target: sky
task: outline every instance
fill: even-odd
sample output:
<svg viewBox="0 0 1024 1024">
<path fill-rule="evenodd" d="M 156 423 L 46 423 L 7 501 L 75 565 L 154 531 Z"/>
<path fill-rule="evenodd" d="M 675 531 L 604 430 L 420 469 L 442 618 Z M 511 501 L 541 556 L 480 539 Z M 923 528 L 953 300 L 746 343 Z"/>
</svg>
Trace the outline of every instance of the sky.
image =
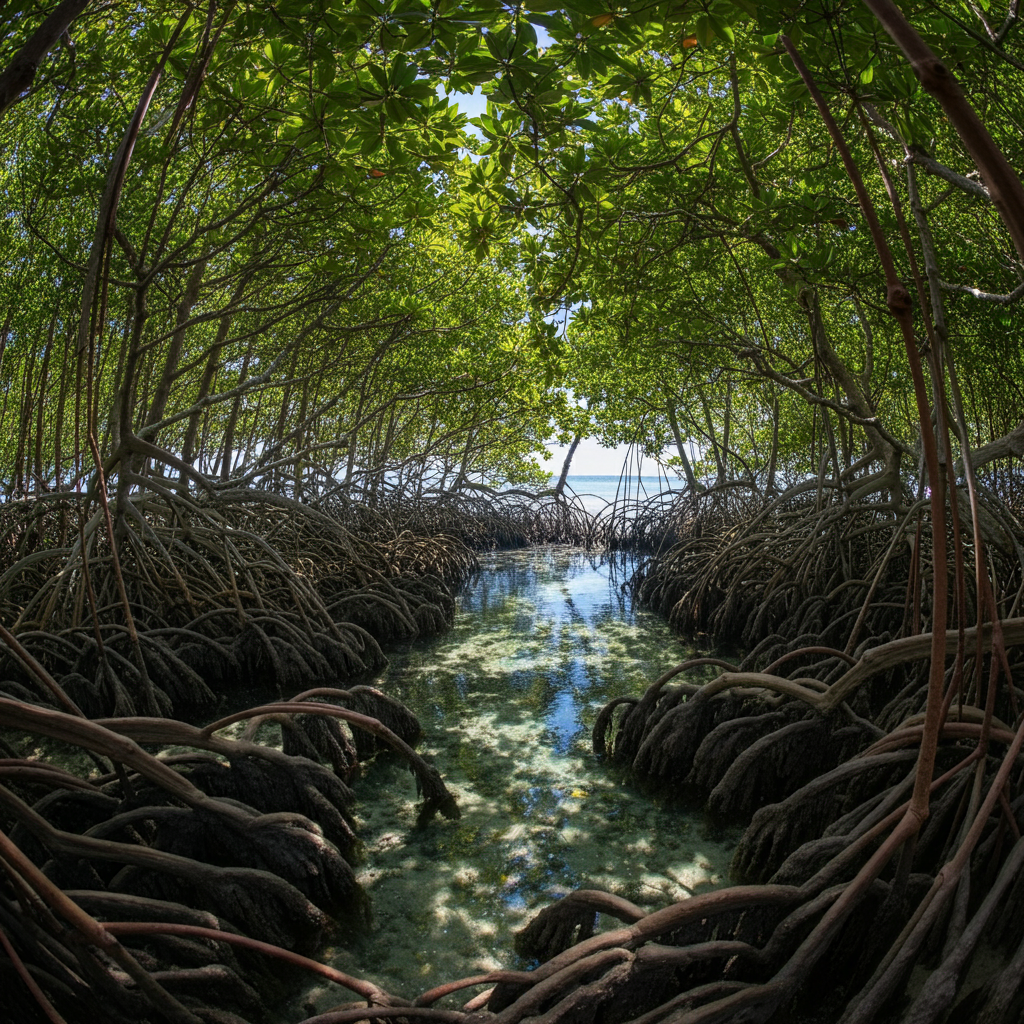
<svg viewBox="0 0 1024 1024">
<path fill-rule="evenodd" d="M 590 475 L 601 475 L 618 476 L 622 471 L 625 462 L 629 455 L 629 446 L 621 445 L 613 449 L 602 447 L 595 438 L 588 438 L 581 441 L 574 456 L 570 471 L 570 476 Z M 552 458 L 543 466 L 556 476 L 561 470 L 568 446 L 547 445 Z M 645 459 L 642 468 L 643 475 L 657 475 L 657 467 L 653 461 Z"/>
<path fill-rule="evenodd" d="M 457 104 L 460 112 L 471 118 L 478 117 L 486 112 L 487 99 L 484 95 L 481 87 L 476 87 L 472 93 L 452 92 L 447 94 L 450 103 Z M 446 95 L 442 86 L 439 85 L 437 91 L 440 96 Z M 469 125 L 469 131 L 479 135 L 479 130 Z"/>
<path fill-rule="evenodd" d="M 621 445 L 615 448 L 604 448 L 594 437 L 582 440 L 576 451 L 569 475 L 600 475 L 619 476 L 630 453 L 629 445 Z M 448 97 L 452 103 L 458 103 L 459 111 L 475 118 L 486 111 L 486 97 L 478 86 L 472 94 L 451 92 Z M 560 471 L 569 446 L 547 445 L 551 460 L 543 463 L 544 468 L 557 475 Z M 654 461 L 646 460 L 642 468 L 643 475 L 657 475 L 657 469 Z M 444 95 L 443 89 L 439 89 L 439 94 Z M 632 466 L 634 474 L 637 467 Z M 542 39 L 541 45 L 546 45 Z"/>
</svg>

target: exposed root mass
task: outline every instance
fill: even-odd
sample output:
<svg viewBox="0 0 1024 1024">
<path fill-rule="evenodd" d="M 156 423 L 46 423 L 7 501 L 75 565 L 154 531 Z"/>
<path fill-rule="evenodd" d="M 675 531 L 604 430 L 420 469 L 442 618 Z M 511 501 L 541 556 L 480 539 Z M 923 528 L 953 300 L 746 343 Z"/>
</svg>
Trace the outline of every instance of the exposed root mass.
<svg viewBox="0 0 1024 1024">
<path fill-rule="evenodd" d="M 419 728 L 409 714 L 370 687 L 318 692 L 236 714 L 203 728 L 164 718 L 120 718 L 97 722 L 0 697 L 0 714 L 12 737 L 21 735 L 53 752 L 84 749 L 113 770 L 85 777 L 57 767 L 46 757 L 9 757 L 0 762 L 0 814 L 5 824 L 0 846 L 8 880 L 0 899 L 0 920 L 19 957 L 35 960 L 55 986 L 48 997 L 67 1020 L 88 1020 L 100 995 L 111 1000 L 109 1020 L 160 1020 L 176 1002 L 175 1019 L 228 1019 L 217 1014 L 243 1013 L 246 1020 L 263 1020 L 264 1007 L 281 998 L 288 975 L 266 970 L 265 953 L 296 963 L 319 948 L 329 929 L 342 941 L 365 928 L 368 906 L 350 865 L 360 854 L 350 815 L 355 797 L 338 772 L 315 760 L 223 732 L 243 722 L 279 723 L 283 734 L 321 720 L 329 724 L 318 736 L 333 736 L 352 753 L 349 770 L 357 763 L 353 736 L 362 733 L 408 760 L 424 798 L 424 814 L 458 815 L 457 805 L 435 769 L 416 754 L 402 736 L 364 711 L 378 708 L 412 740 Z M 136 930 L 123 925 L 121 953 L 111 961 L 113 939 L 101 923 L 110 920 L 144 924 Z M 127 989 L 117 966 L 127 959 L 149 980 Z M 244 944 L 212 942 L 210 930 L 240 937 Z M 155 757 L 139 744 L 181 751 Z M 184 925 L 208 930 L 200 940 L 178 929 Z M 356 991 L 373 989 L 352 979 Z"/>
<path fill-rule="evenodd" d="M 833 1020 L 848 1024 L 887 1020 L 918 1024 L 952 1020 L 1016 1021 L 1019 977 L 1011 982 L 1004 970 L 980 990 L 962 989 L 967 967 L 993 920 L 1022 919 L 1024 886 L 1021 854 L 1024 680 L 1024 620 L 1013 617 L 979 627 L 972 616 L 987 598 L 966 585 L 952 596 L 954 628 L 947 633 L 935 752 L 924 784 L 930 791 L 930 813 L 922 828 L 908 814 L 921 779 L 922 745 L 928 726 L 932 611 L 923 581 L 934 575 L 929 546 L 915 522 L 918 505 L 898 515 L 881 506 L 833 507 L 797 493 L 714 531 L 698 530 L 652 561 L 636 581 L 637 594 L 668 614 L 677 628 L 752 645 L 749 655 L 701 686 L 686 678 L 714 658 L 685 663 L 655 682 L 642 697 L 613 700 L 594 724 L 594 748 L 629 766 L 635 774 L 701 802 L 716 816 L 749 821 L 734 860 L 734 873 L 754 886 L 730 890 L 744 909 L 730 918 L 703 915 L 698 926 L 672 935 L 673 957 L 715 955 L 714 971 L 677 976 L 664 992 L 634 982 L 628 991 L 642 1002 L 608 1019 L 638 1021 Z M 990 599 L 995 609 L 1019 608 L 1021 528 L 1013 512 L 990 498 L 979 521 L 998 592 Z M 1018 927 L 989 943 L 1010 968 L 1024 933 Z M 761 892 L 789 891 L 794 902 L 768 916 L 758 905 Z M 914 967 L 933 972 L 918 997 L 904 995 Z M 958 553 L 955 581 L 971 577 L 971 549 Z M 616 988 L 607 970 L 593 992 Z M 551 1009 L 545 1020 L 575 1019 Z M 613 947 L 633 954 L 632 943 L 617 941 Z"/>
<path fill-rule="evenodd" d="M 989 498 L 979 522 L 991 572 L 973 575 L 974 549 L 961 542 L 950 600 L 952 629 L 932 637 L 935 568 L 919 505 L 835 504 L 811 487 L 759 507 L 736 489 L 684 499 L 670 515 L 638 520 L 622 543 L 662 548 L 634 580 L 635 592 L 682 629 L 748 645 L 743 659 L 698 658 L 667 673 L 643 694 L 612 700 L 594 723 L 594 748 L 652 783 L 700 802 L 717 818 L 748 821 L 733 867 L 744 883 L 648 913 L 610 894 L 580 890 L 543 911 L 519 937 L 520 952 L 540 965 L 456 980 L 410 1001 L 305 961 L 333 921 L 356 930 L 366 909 L 349 865 L 358 854 L 348 784 L 357 765 L 384 745 L 408 760 L 429 814 L 458 812 L 436 770 L 411 750 L 419 727 L 406 710 L 373 687 L 344 681 L 379 657 L 379 641 L 434 632 L 450 621 L 453 593 L 473 567 L 471 547 L 527 543 L 574 529 L 571 504 L 518 505 L 520 519 L 443 496 L 385 513 L 339 506 L 299 513 L 284 499 L 151 503 L 125 563 L 136 637 L 101 613 L 117 606 L 99 533 L 53 555 L 12 525 L 8 547 L 17 554 L 1 585 L 18 619 L 0 711 L 9 729 L 76 746 L 103 764 L 99 774 L 67 771 L 11 747 L 0 764 L 6 881 L 0 911 L 12 971 L 30 961 L 53 1005 L 82 1020 L 109 996 L 111 1020 L 260 1020 L 276 994 L 265 955 L 339 980 L 359 998 L 307 1023 L 383 1020 L 637 1024 L 796 1021 L 1011 1024 L 1019 1015 L 1024 937 L 1024 619 L 1020 618 L 1022 532 L 1014 512 Z M 187 704 L 244 675 L 289 695 L 200 728 L 159 715 L 172 700 Z M 966 990 L 963 979 L 983 942 L 1001 965 L 981 988 Z M 930 658 L 945 652 L 937 703 Z M 89 723 L 75 708 L 101 706 L 105 720 Z M 907 988 L 917 967 L 931 973 L 923 990 Z M 46 559 L 78 566 L 61 578 Z M 278 728 L 281 750 L 257 741 Z M 914 816 L 923 791 L 929 816 Z"/>
<path fill-rule="evenodd" d="M 84 521 L 86 504 L 72 500 L 7 503 L 0 512 L 0 613 L 27 652 L 60 681 L 69 698 L 89 716 L 171 713 L 175 707 L 190 712 L 215 704 L 225 686 L 240 685 L 281 694 L 351 678 L 384 664 L 381 642 L 437 633 L 452 624 L 455 592 L 477 568 L 472 551 L 454 535 L 397 529 L 383 517 L 349 526 L 339 517 L 282 497 L 257 491 L 222 492 L 193 499 L 160 487 L 124 497 L 116 572 L 100 517 Z M 24 700 L 51 699 L 21 660 L 5 650 L 0 657 L 0 673 L 7 693 Z"/>
<path fill-rule="evenodd" d="M 480 503 L 475 515 L 456 507 L 442 531 L 436 505 L 385 513 L 309 506 L 263 491 L 214 491 L 195 498 L 141 479 L 137 490 L 120 496 L 114 550 L 100 514 L 86 518 L 87 501 L 69 496 L 5 504 L 0 511 L 0 617 L 5 624 L 0 645 L 0 820 L 1 924 L 19 1019 L 34 1020 L 40 1011 L 69 1020 L 263 1020 L 292 975 L 267 968 L 267 955 L 303 968 L 329 932 L 342 940 L 365 927 L 368 908 L 351 866 L 361 856 L 352 816 L 355 797 L 348 784 L 362 761 L 386 749 L 407 760 L 422 800 L 421 821 L 459 811 L 437 770 L 414 752 L 420 725 L 405 707 L 370 685 L 348 681 L 384 664 L 381 643 L 437 633 L 452 624 L 455 594 L 477 567 L 465 537 L 484 548 L 519 522 Z M 173 710 L 209 718 L 210 709 L 239 687 L 269 695 L 270 702 L 201 727 L 169 717 Z M 327 975 L 382 1003 L 390 999 L 372 986 L 323 968 Z M 37 975 L 42 987 L 22 984 Z"/>
</svg>

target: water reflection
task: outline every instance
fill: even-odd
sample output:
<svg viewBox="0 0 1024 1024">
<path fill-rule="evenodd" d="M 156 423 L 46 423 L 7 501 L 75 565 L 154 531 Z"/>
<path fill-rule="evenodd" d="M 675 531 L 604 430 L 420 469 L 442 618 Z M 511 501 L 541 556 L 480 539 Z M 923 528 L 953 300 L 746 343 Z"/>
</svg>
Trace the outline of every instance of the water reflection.
<svg viewBox="0 0 1024 1024">
<path fill-rule="evenodd" d="M 639 792 L 590 752 L 590 730 L 599 708 L 614 695 L 642 691 L 657 675 L 689 654 L 658 617 L 630 608 L 609 565 L 572 549 L 550 548 L 489 555 L 477 580 L 462 597 L 455 627 L 448 635 L 391 654 L 392 664 L 376 685 L 405 702 L 420 718 L 426 735 L 420 751 L 438 764 L 459 800 L 463 818 L 416 827 L 416 789 L 397 759 L 378 757 L 357 785 L 367 859 L 359 877 L 374 902 L 374 930 L 354 947 L 335 950 L 330 962 L 408 998 L 439 982 L 503 966 L 517 966 L 510 935 L 551 900 L 577 887 L 602 888 L 654 908 L 723 882 L 737 834 L 712 830 L 701 817 Z M 336 990 L 314 992 L 313 1004 L 320 1010 L 340 998 Z"/>
</svg>

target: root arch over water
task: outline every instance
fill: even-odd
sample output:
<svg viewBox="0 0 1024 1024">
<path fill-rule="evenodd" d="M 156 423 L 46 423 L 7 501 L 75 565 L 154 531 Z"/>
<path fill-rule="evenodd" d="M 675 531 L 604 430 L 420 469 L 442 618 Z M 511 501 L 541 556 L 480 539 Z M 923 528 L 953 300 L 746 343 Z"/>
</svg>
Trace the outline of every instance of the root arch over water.
<svg viewBox="0 0 1024 1024">
<path fill-rule="evenodd" d="M 399 702 L 353 678 L 384 663 L 380 643 L 435 633 L 451 625 L 455 592 L 477 568 L 473 548 L 526 544 L 552 535 L 580 540 L 581 522 L 566 502 L 437 498 L 389 507 L 309 506 L 267 492 L 208 488 L 197 499 L 142 477 L 117 502 L 113 538 L 86 498 L 64 495 L 6 505 L 0 512 L 0 613 L 8 624 L 0 644 L 0 820 L 0 930 L 15 995 L 11 1013 L 54 1020 L 259 1020 L 291 981 L 266 970 L 266 955 L 303 968 L 327 935 L 351 936 L 365 927 L 367 905 L 350 865 L 361 853 L 353 825 L 351 781 L 363 760 L 387 749 L 407 761 L 422 799 L 420 821 L 459 812 L 437 769 L 413 750 L 420 724 Z M 201 727 L 168 717 L 173 707 L 205 717 L 226 690 L 241 685 L 270 695 L 265 703 Z M 324 967 L 319 971 L 377 1003 L 408 1002 Z M 269 726 L 280 730 L 280 748 L 260 741 Z"/>
<path fill-rule="evenodd" d="M 698 896 L 651 913 L 603 892 L 579 891 L 544 911 L 522 937 L 523 951 L 542 962 L 532 971 L 499 971 L 454 981 L 410 1000 L 321 967 L 362 1001 L 310 1018 L 318 1023 L 379 1019 L 562 1024 L 595 1020 L 639 1024 L 828 1019 L 933 1024 L 955 1003 L 951 1020 L 1010 1021 L 1021 998 L 1019 965 L 1024 953 L 1024 777 L 1021 673 L 1024 620 L 1014 614 L 979 625 L 966 616 L 980 598 L 966 587 L 955 600 L 955 626 L 933 644 L 925 582 L 934 572 L 915 506 L 901 512 L 867 502 L 842 510 L 804 490 L 759 508 L 714 494 L 686 499 L 671 519 L 637 526 L 650 539 L 680 538 L 634 578 L 635 592 L 685 629 L 743 641 L 751 651 L 739 664 L 706 657 L 669 671 L 642 695 L 613 699 L 594 723 L 594 748 L 649 781 L 703 802 L 718 817 L 750 820 L 735 859 L 748 884 Z M 93 779 L 9 749 L 0 767 L 5 822 L 0 922 L 20 983 L 25 1007 L 58 1005 L 86 1015 L 108 998 L 110 1020 L 257 1020 L 272 992 L 264 956 L 302 968 L 333 917 L 357 928 L 363 909 L 349 864 L 359 848 L 350 823 L 352 771 L 383 742 L 408 760 L 422 790 L 425 813 L 455 811 L 437 771 L 410 749 L 418 726 L 402 708 L 371 687 L 342 682 L 380 657 L 379 641 L 435 631 L 450 620 L 451 594 L 473 567 L 472 549 L 576 530 L 558 504 L 515 517 L 443 495 L 412 510 L 298 509 L 286 499 L 228 494 L 187 502 L 154 492 L 134 503 L 143 521 L 123 533 L 125 584 L 137 637 L 115 623 L 118 600 L 101 531 L 76 519 L 74 503 L 6 511 L 7 549 L 17 554 L 0 577 L 0 596 L 17 619 L 0 708 L 7 727 L 85 748 L 104 765 Z M 170 700 L 201 705 L 215 686 L 254 672 L 294 699 L 270 701 L 202 728 L 162 717 Z M 1000 587 L 995 609 L 1021 608 L 1020 528 L 1012 513 L 992 502 L 985 536 Z M 915 810 L 931 650 L 946 651 L 943 716 L 927 787 L 931 813 L 923 823 Z M 964 992 L 961 979 L 984 934 L 1004 951 L 1004 964 L 981 990 Z M 919 964 L 932 969 L 939 996 L 904 997 L 908 975 Z M 283 750 L 256 743 L 260 725 L 280 727 Z M 50 550 L 38 537 L 63 531 L 69 543 Z M 622 923 L 600 932 L 599 914 Z"/>
</svg>

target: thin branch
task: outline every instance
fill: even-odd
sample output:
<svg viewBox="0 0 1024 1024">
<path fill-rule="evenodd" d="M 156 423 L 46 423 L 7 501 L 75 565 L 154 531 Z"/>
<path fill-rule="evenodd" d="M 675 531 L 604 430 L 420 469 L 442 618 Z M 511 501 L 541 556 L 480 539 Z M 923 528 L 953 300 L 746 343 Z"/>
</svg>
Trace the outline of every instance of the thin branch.
<svg viewBox="0 0 1024 1024">
<path fill-rule="evenodd" d="M 965 285 L 957 284 L 944 281 L 939 281 L 940 285 L 943 290 L 968 294 L 980 300 L 1000 305 L 1009 305 L 1015 302 L 1024 295 L 1024 282 L 1010 293 L 1004 294 L 990 293 Z"/>
</svg>

